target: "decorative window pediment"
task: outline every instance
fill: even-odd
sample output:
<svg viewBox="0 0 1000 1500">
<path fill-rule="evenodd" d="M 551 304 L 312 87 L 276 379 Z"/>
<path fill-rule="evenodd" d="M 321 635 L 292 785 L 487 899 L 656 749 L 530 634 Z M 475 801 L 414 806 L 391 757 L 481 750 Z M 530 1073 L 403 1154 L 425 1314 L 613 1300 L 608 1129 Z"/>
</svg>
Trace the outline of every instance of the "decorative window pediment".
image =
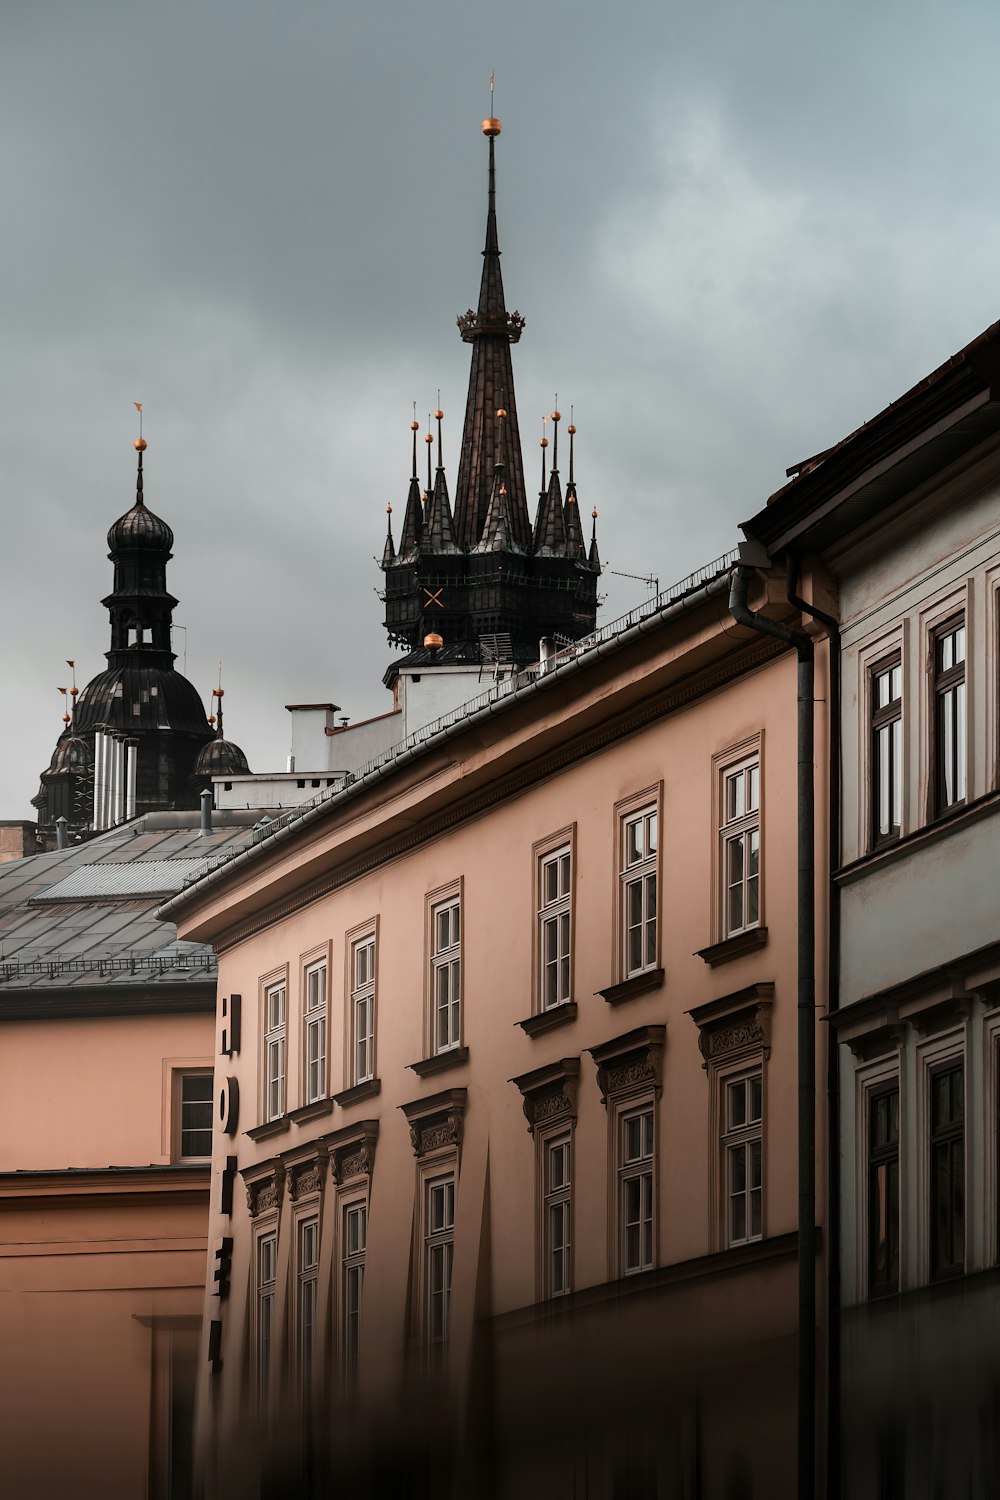
<svg viewBox="0 0 1000 1500">
<path fill-rule="evenodd" d="M 319 1142 L 312 1142 L 305 1146 L 283 1153 L 281 1159 L 285 1172 L 285 1177 L 290 1200 L 295 1203 L 322 1192 L 325 1176 L 325 1146 Z"/>
<path fill-rule="evenodd" d="M 408 1122 L 414 1154 L 420 1158 L 442 1148 L 457 1148 L 461 1143 L 467 1088 L 450 1089 L 400 1106 Z"/>
<path fill-rule="evenodd" d="M 662 1090 L 662 1063 L 666 1029 L 663 1024 L 637 1028 L 595 1048 L 588 1049 L 597 1066 L 597 1077 L 603 1105 L 607 1106 L 609 1096 L 645 1091 L 651 1088 L 658 1097 Z"/>
<path fill-rule="evenodd" d="M 377 1119 L 362 1120 L 322 1137 L 322 1145 L 329 1155 L 332 1179 L 338 1187 L 356 1178 L 371 1178 L 374 1166 L 375 1152 L 379 1130 L 379 1123 Z"/>
<path fill-rule="evenodd" d="M 566 1058 L 510 1079 L 522 1094 L 522 1104 L 530 1133 L 534 1134 L 537 1126 L 564 1119 L 568 1123 L 575 1123 L 577 1108 L 577 1090 L 579 1074 L 579 1058 Z"/>
<path fill-rule="evenodd" d="M 286 1177 L 285 1164 L 279 1159 L 273 1158 L 241 1170 L 241 1175 L 244 1179 L 250 1216 L 255 1219 L 265 1214 L 279 1211 L 283 1197 Z"/>
<path fill-rule="evenodd" d="M 771 1013 L 774 990 L 774 982 L 758 982 L 726 996 L 693 1009 L 688 1012 L 699 1029 L 699 1048 L 704 1059 L 703 1067 L 737 1060 L 744 1055 L 770 1057 Z"/>
</svg>

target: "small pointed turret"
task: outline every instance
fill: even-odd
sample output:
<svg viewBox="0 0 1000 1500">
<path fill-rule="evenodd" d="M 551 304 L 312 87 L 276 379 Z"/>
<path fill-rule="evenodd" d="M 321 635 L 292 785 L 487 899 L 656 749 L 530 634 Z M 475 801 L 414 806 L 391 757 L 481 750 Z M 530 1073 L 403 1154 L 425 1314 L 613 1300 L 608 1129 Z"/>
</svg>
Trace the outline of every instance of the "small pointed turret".
<svg viewBox="0 0 1000 1500">
<path fill-rule="evenodd" d="M 400 560 L 414 556 L 419 547 L 422 538 L 423 520 L 420 488 L 417 470 L 417 435 L 419 424 L 414 417 L 410 424 L 412 435 L 412 470 L 403 522 L 399 552 Z"/>
<path fill-rule="evenodd" d="M 570 441 L 569 456 L 569 470 L 564 511 L 564 520 L 566 539 L 566 553 L 570 558 L 581 561 L 586 559 L 587 552 L 580 513 L 574 474 L 574 440 L 576 429 L 571 416 L 571 421 L 567 429 Z"/>
<path fill-rule="evenodd" d="M 592 511 L 592 535 L 588 560 L 591 568 L 599 572 L 601 568 L 600 558 L 596 535 L 596 521 L 598 513 L 595 507 Z"/>
<path fill-rule="evenodd" d="M 439 408 L 435 413 L 438 429 L 438 464 L 425 520 L 425 548 L 433 554 L 457 554 L 460 550 L 456 544 L 453 520 L 447 484 L 442 458 L 442 441 L 441 424 L 444 414 Z M 430 450 L 428 446 L 428 459 L 430 459 Z"/>
<path fill-rule="evenodd" d="M 383 571 L 391 566 L 395 560 L 396 555 L 392 535 L 392 504 L 388 502 L 386 506 L 387 522 L 387 534 L 383 554 L 382 565 Z"/>
</svg>

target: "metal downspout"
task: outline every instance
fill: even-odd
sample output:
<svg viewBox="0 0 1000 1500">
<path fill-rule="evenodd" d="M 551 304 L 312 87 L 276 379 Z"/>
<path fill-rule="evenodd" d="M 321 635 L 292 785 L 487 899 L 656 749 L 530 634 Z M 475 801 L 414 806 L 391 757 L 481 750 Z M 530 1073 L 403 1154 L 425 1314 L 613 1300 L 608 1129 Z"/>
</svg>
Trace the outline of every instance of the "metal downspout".
<svg viewBox="0 0 1000 1500">
<path fill-rule="evenodd" d="M 828 1268 L 826 1490 L 827 1500 L 839 1500 L 841 1489 L 841 1337 L 840 1316 L 841 1294 L 841 1263 L 840 1088 L 838 1050 L 834 1036 L 827 1039 L 828 1146 L 827 1259 Z M 835 876 L 842 859 L 842 791 L 841 714 L 842 642 L 838 620 L 801 598 L 797 591 L 801 565 L 798 557 L 790 553 L 788 560 L 788 601 L 823 624 L 830 638 L 829 699 L 829 782 L 828 961 L 827 1005 L 828 1017 L 840 1008 L 841 892 Z"/>
<path fill-rule="evenodd" d="M 730 611 L 736 622 L 795 646 L 798 658 L 797 683 L 797 865 L 798 1116 L 798 1393 L 797 1500 L 814 1500 L 816 1456 L 816 1362 L 815 1097 L 815 827 L 814 750 L 814 649 L 812 639 L 802 630 L 792 629 L 749 611 L 746 592 L 754 569 L 740 565 L 731 573 Z"/>
</svg>

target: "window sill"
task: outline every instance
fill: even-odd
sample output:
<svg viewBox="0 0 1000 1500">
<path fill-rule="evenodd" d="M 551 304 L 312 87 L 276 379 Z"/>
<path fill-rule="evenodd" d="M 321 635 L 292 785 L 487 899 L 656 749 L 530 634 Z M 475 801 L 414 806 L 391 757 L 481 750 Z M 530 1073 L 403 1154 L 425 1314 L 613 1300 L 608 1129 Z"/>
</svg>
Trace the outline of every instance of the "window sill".
<svg viewBox="0 0 1000 1500">
<path fill-rule="evenodd" d="M 695 956 L 702 958 L 704 962 L 713 968 L 764 947 L 768 940 L 768 930 L 766 926 L 760 926 L 740 933 L 696 952 Z"/>
<path fill-rule="evenodd" d="M 907 856 L 915 850 L 949 836 L 967 825 L 995 812 L 1000 804 L 1000 793 L 992 791 L 973 801 L 959 804 L 935 817 L 922 826 L 902 836 L 878 845 L 834 874 L 834 878 L 838 885 L 846 885 L 883 865 Z"/>
<path fill-rule="evenodd" d="M 248 1138 L 255 1142 L 266 1139 L 287 1132 L 290 1128 L 290 1117 L 287 1113 L 272 1120 L 263 1123 L 246 1131 Z"/>
<path fill-rule="evenodd" d="M 640 972 L 619 983 L 597 992 L 609 1005 L 616 1006 L 658 988 L 663 986 L 665 975 L 663 967 Z"/>
<path fill-rule="evenodd" d="M 372 1097 L 380 1093 L 381 1085 L 380 1079 L 376 1077 L 346 1089 L 332 1096 L 334 1103 L 342 1107 L 348 1107 L 356 1102 Z"/>
<path fill-rule="evenodd" d="M 530 1037 L 534 1038 L 560 1026 L 571 1023 L 576 1019 L 578 1008 L 576 1001 L 569 1001 L 540 1012 L 515 1023 Z"/>
<path fill-rule="evenodd" d="M 297 1124 L 332 1113 L 335 1101 L 329 1097 L 324 1097 L 289 1112 L 289 1119 Z"/>
<path fill-rule="evenodd" d="M 447 1049 L 430 1057 L 418 1061 L 407 1066 L 421 1078 L 441 1072 L 467 1063 L 469 1055 L 469 1049 L 466 1045 Z"/>
</svg>

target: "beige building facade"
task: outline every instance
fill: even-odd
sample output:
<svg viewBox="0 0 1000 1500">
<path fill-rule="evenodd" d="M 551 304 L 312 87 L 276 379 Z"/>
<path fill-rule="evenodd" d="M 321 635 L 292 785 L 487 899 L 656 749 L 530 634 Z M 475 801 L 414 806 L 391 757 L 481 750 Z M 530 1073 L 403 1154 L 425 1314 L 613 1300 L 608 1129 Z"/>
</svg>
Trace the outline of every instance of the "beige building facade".
<svg viewBox="0 0 1000 1500">
<path fill-rule="evenodd" d="M 200 1354 L 196 1472 L 208 1496 L 249 1495 L 280 1481 L 346 1484 L 350 1493 L 613 1495 L 786 1494 L 794 1488 L 796 1432 L 796 653 L 735 624 L 728 611 L 731 558 L 667 595 L 647 614 L 514 678 L 429 741 L 404 748 L 355 784 L 286 815 L 163 907 L 183 939 L 214 945 L 219 961 L 210 1273 Z M 777 620 L 793 618 L 782 577 L 758 577 L 751 603 Z M 822 744 L 825 656 L 817 650 L 817 741 Z"/>
</svg>

